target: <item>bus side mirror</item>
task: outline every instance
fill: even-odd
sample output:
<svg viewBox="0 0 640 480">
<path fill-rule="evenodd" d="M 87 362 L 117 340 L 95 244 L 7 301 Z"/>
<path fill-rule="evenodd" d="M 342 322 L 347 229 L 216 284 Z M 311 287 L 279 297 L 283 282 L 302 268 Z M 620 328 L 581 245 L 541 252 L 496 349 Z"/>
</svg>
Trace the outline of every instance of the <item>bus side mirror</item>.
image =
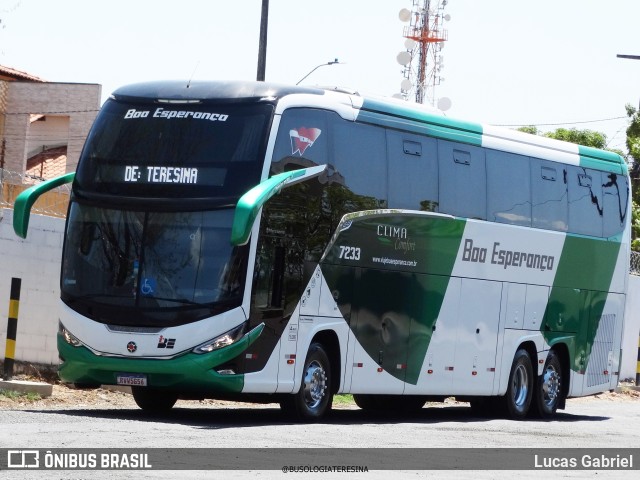
<svg viewBox="0 0 640 480">
<path fill-rule="evenodd" d="M 32 206 L 40 196 L 47 192 L 64 184 L 72 182 L 75 176 L 73 172 L 52 179 L 26 189 L 17 196 L 14 206 L 13 221 L 14 232 L 21 238 L 26 238 L 31 210 Z"/>
<path fill-rule="evenodd" d="M 244 194 L 239 200 L 236 206 L 232 228 L 231 237 L 231 244 L 237 246 L 243 245 L 247 243 L 256 218 L 261 208 L 271 197 L 280 192 L 281 189 L 309 179 L 318 176 L 326 170 L 327 165 L 321 165 L 319 166 L 286 172 L 275 175 L 262 182 Z"/>
</svg>

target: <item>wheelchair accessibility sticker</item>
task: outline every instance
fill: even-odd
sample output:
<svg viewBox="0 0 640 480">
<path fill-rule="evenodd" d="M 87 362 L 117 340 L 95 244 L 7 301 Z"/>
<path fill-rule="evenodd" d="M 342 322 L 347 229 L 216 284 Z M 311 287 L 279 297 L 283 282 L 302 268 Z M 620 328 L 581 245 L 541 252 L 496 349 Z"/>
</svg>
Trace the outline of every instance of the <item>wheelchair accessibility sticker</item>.
<svg viewBox="0 0 640 480">
<path fill-rule="evenodd" d="M 150 296 L 155 294 L 157 286 L 157 282 L 154 278 L 144 277 L 140 287 L 140 291 L 141 295 L 146 296 Z"/>
</svg>

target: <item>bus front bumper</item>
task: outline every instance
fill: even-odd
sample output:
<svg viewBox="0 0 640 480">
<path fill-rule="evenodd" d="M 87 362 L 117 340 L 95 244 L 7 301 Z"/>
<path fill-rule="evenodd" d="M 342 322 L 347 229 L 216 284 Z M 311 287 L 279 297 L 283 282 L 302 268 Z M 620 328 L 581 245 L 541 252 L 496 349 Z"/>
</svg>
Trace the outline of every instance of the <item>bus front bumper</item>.
<svg viewBox="0 0 640 480">
<path fill-rule="evenodd" d="M 62 381 L 81 385 L 119 385 L 118 377 L 140 377 L 148 387 L 165 389 L 194 394 L 210 395 L 241 392 L 244 385 L 244 374 L 219 374 L 215 368 L 238 356 L 250 346 L 261 333 L 262 328 L 256 328 L 237 342 L 209 353 L 197 354 L 190 351 L 170 359 L 129 358 L 97 355 L 84 346 L 75 346 L 68 344 L 60 333 L 57 337 L 57 346 L 61 361 L 58 372 Z"/>
</svg>

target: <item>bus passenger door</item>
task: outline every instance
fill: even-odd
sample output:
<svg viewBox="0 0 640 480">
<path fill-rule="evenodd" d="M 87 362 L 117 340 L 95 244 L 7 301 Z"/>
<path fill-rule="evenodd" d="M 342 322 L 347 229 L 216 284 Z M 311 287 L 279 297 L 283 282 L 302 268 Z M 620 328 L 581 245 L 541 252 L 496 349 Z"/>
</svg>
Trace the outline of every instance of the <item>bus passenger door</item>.
<svg viewBox="0 0 640 480">
<path fill-rule="evenodd" d="M 496 351 L 500 317 L 500 310 L 502 298 L 502 282 L 467 279 L 461 279 L 461 288 L 459 318 L 455 351 L 455 361 L 452 393 L 461 395 L 491 394 L 496 370 Z"/>
<path fill-rule="evenodd" d="M 449 278 L 437 276 L 429 276 L 431 282 L 438 281 L 445 282 L 438 288 L 431 288 L 425 300 L 430 304 L 441 304 L 441 308 L 436 312 L 437 318 L 430 328 L 429 336 L 412 334 L 409 348 L 412 356 L 416 357 L 416 349 L 424 350 L 426 348 L 417 384 L 406 383 L 404 393 L 409 394 L 450 395 L 454 372 L 454 359 L 461 300 L 461 279 L 454 277 Z M 424 342 L 426 338 L 426 343 L 421 347 L 418 342 Z M 412 333 L 416 333 L 415 327 Z"/>
</svg>

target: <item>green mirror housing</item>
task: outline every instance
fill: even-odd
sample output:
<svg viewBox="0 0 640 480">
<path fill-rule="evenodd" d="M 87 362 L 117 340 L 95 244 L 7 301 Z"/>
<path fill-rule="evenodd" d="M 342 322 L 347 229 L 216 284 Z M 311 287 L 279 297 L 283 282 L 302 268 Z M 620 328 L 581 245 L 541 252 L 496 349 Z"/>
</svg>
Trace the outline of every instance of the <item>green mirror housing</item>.
<svg viewBox="0 0 640 480">
<path fill-rule="evenodd" d="M 250 236 L 254 222 L 261 208 L 271 197 L 280 192 L 281 189 L 286 187 L 317 176 L 326 170 L 327 165 L 321 165 L 319 166 L 286 172 L 275 175 L 262 182 L 244 194 L 239 200 L 236 206 L 232 228 L 231 237 L 231 244 L 237 246 L 246 244 Z"/>
<path fill-rule="evenodd" d="M 25 190 L 19 194 L 15 201 L 13 219 L 13 225 L 16 235 L 22 238 L 26 238 L 31 210 L 32 206 L 40 196 L 47 192 L 64 184 L 72 182 L 75 176 L 75 171 L 52 179 L 31 187 Z"/>
</svg>

